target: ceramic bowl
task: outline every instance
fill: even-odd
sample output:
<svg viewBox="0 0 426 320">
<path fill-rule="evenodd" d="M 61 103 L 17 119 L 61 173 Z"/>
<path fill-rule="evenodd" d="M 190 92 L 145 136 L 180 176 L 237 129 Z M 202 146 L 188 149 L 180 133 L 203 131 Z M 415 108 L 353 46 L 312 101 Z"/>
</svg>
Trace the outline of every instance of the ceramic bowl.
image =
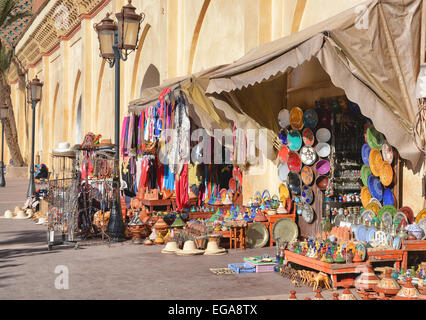
<svg viewBox="0 0 426 320">
<path fill-rule="evenodd" d="M 321 128 L 316 132 L 316 136 L 317 140 L 321 143 L 322 142 L 324 143 L 329 141 L 331 138 L 331 131 L 326 128 Z"/>
<path fill-rule="evenodd" d="M 321 191 L 325 191 L 327 188 L 329 182 L 329 178 L 327 176 L 321 175 L 316 180 L 316 184 Z"/>
<path fill-rule="evenodd" d="M 329 173 L 330 169 L 330 162 L 326 160 L 319 160 L 316 165 L 316 169 L 317 173 L 321 175 L 325 175 Z"/>
<path fill-rule="evenodd" d="M 316 151 L 319 157 L 324 158 L 328 157 L 329 156 L 331 152 L 331 148 L 329 144 L 327 143 L 319 143 L 316 148 Z"/>
<path fill-rule="evenodd" d="M 279 114 L 278 117 L 279 125 L 283 128 L 285 128 L 289 126 L 290 122 L 290 112 L 286 109 L 282 109 Z"/>
</svg>

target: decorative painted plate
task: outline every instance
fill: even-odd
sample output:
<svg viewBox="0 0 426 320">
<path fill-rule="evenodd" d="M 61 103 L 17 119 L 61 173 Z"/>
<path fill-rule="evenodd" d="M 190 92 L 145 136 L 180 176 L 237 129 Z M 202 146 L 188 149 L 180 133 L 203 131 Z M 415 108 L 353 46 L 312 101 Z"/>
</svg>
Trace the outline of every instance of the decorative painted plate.
<svg viewBox="0 0 426 320">
<path fill-rule="evenodd" d="M 426 218 L 424 218 L 418 222 L 417 225 L 421 227 L 424 231 L 426 234 Z"/>
<path fill-rule="evenodd" d="M 316 152 L 315 152 L 314 148 L 306 146 L 305 146 L 301 148 L 300 152 L 300 156 L 301 160 L 305 165 L 310 166 L 314 164 L 317 158 Z"/>
<path fill-rule="evenodd" d="M 286 164 L 287 162 L 288 155 L 290 151 L 287 146 L 283 145 L 279 151 L 278 154 L 282 162 L 282 163 Z"/>
<path fill-rule="evenodd" d="M 303 141 L 306 146 L 310 146 L 310 147 L 314 145 L 315 141 L 315 137 L 311 129 L 307 128 L 305 128 L 302 132 Z"/>
<path fill-rule="evenodd" d="M 286 129 L 282 129 L 279 134 L 278 136 L 280 140 L 283 145 L 287 145 L 288 140 L 287 142 L 288 131 Z"/>
<path fill-rule="evenodd" d="M 308 109 L 308 110 L 304 112 L 303 119 L 303 120 L 305 127 L 313 129 L 317 126 L 318 120 L 318 115 L 314 109 Z"/>
<path fill-rule="evenodd" d="M 371 148 L 376 148 L 380 151 L 385 141 L 385 139 L 384 135 L 375 129 L 374 125 L 370 125 L 367 130 L 367 141 Z"/>
<path fill-rule="evenodd" d="M 361 201 L 364 208 L 368 205 L 371 198 L 372 198 L 371 195 L 367 186 L 365 186 L 361 188 Z"/>
<path fill-rule="evenodd" d="M 307 204 L 311 204 L 312 203 L 314 199 L 314 195 L 312 190 L 308 187 L 303 185 L 301 194 L 303 203 Z"/>
<path fill-rule="evenodd" d="M 364 244 L 360 243 L 359 242 L 356 246 L 356 250 L 358 253 L 362 261 L 366 260 L 367 250 Z"/>
<path fill-rule="evenodd" d="M 288 141 L 288 146 L 291 151 L 299 151 L 302 146 L 302 138 L 300 132 L 297 130 L 293 130 L 289 132 L 287 137 Z"/>
<path fill-rule="evenodd" d="M 362 159 L 365 165 L 366 164 L 367 166 L 371 165 L 369 163 L 369 158 L 371 150 L 370 146 L 368 144 L 364 144 L 362 148 Z"/>
<path fill-rule="evenodd" d="M 361 218 L 361 219 L 364 223 L 367 222 L 371 222 L 372 219 L 376 216 L 374 212 L 370 210 L 366 210 L 362 213 Z"/>
<path fill-rule="evenodd" d="M 395 250 L 400 250 L 402 245 L 401 240 L 399 237 L 395 237 L 393 241 L 393 244 L 392 245 Z"/>
<path fill-rule="evenodd" d="M 270 194 L 268 190 L 264 190 L 263 194 L 262 195 L 262 199 L 265 200 L 269 199 L 271 198 Z"/>
<path fill-rule="evenodd" d="M 262 223 L 256 222 L 250 223 L 247 232 L 247 246 L 250 248 L 261 248 L 265 246 L 268 242 L 269 240 L 269 232 L 265 225 Z"/>
<path fill-rule="evenodd" d="M 341 222 L 344 222 L 346 218 L 346 216 L 342 213 L 337 214 L 334 218 L 333 223 L 336 227 L 340 227 Z"/>
<path fill-rule="evenodd" d="M 381 209 L 377 203 L 372 202 L 368 204 L 365 208 L 366 211 L 372 211 L 377 215 L 380 210 Z"/>
<path fill-rule="evenodd" d="M 393 247 L 393 243 L 394 239 L 392 235 L 388 235 L 386 239 L 386 245 L 390 247 Z"/>
<path fill-rule="evenodd" d="M 370 227 L 367 232 L 367 237 L 366 241 L 369 242 L 371 242 L 375 240 L 375 238 L 377 230 L 375 227 Z"/>
<path fill-rule="evenodd" d="M 302 168 L 301 173 L 301 177 L 304 184 L 309 186 L 310 185 L 313 183 L 314 179 L 314 174 L 312 168 L 306 166 Z"/>
<path fill-rule="evenodd" d="M 289 188 L 293 193 L 298 194 L 300 193 L 301 185 L 300 175 L 294 172 L 289 172 L 287 180 Z"/>
<path fill-rule="evenodd" d="M 378 208 L 382 208 L 382 204 L 381 203 L 378 199 L 374 198 L 371 198 L 369 202 L 370 203 L 375 203 L 380 207 Z"/>
<path fill-rule="evenodd" d="M 382 215 L 381 214 L 381 219 L 382 223 L 385 228 L 391 228 L 393 221 L 393 217 L 391 213 L 387 211 L 384 211 Z"/>
<path fill-rule="evenodd" d="M 422 209 L 417 215 L 415 221 L 416 223 L 420 222 L 423 218 L 426 218 L 426 208 L 424 209 Z"/>
<path fill-rule="evenodd" d="M 367 180 L 368 178 L 372 173 L 370 167 L 368 165 L 364 164 L 361 169 L 361 178 L 364 185 L 365 186 L 369 185 L 368 184 Z"/>
<path fill-rule="evenodd" d="M 382 147 L 381 153 L 382 153 L 383 160 L 389 163 L 390 164 L 392 164 L 394 158 L 393 149 L 391 145 L 386 141 L 385 141 Z"/>
<path fill-rule="evenodd" d="M 380 151 L 376 148 L 372 148 L 370 152 L 369 159 L 369 165 L 372 172 L 376 177 L 379 177 L 381 172 L 382 164 L 383 160 Z"/>
<path fill-rule="evenodd" d="M 382 163 L 380 171 L 380 180 L 382 184 L 386 187 L 387 187 L 392 184 L 393 180 L 394 174 L 391 164 L 385 161 L 382 161 Z"/>
<path fill-rule="evenodd" d="M 328 157 L 329 156 L 331 152 L 331 148 L 329 144 L 327 143 L 322 143 L 322 142 L 318 144 L 315 149 L 319 157 L 324 158 Z"/>
<path fill-rule="evenodd" d="M 372 175 L 368 177 L 368 186 L 371 196 L 381 201 L 383 200 L 383 187 L 379 179 L 376 177 Z"/>
<path fill-rule="evenodd" d="M 318 141 L 318 142 L 323 143 L 327 143 L 331 138 L 331 133 L 329 129 L 325 128 L 320 128 L 316 133 L 316 137 Z"/>
<path fill-rule="evenodd" d="M 406 216 L 409 224 L 413 224 L 414 222 L 414 216 L 413 212 L 411 208 L 407 206 L 406 206 L 399 208 L 399 212 L 403 212 Z"/>
<path fill-rule="evenodd" d="M 288 176 L 290 172 L 288 165 L 283 163 L 284 164 L 280 164 L 278 168 L 278 175 L 281 181 L 283 182 L 287 181 Z"/>
<path fill-rule="evenodd" d="M 288 155 L 287 161 L 287 165 L 290 170 L 290 171 L 299 173 L 301 170 L 302 166 L 302 162 L 300 157 L 298 153 L 291 151 L 290 151 Z"/>
<path fill-rule="evenodd" d="M 298 107 L 295 107 L 291 109 L 290 114 L 290 124 L 293 129 L 300 130 L 302 129 L 304 125 L 303 120 L 303 113 L 302 109 Z"/>
<path fill-rule="evenodd" d="M 393 222 L 396 228 L 404 227 L 408 225 L 408 221 L 406 216 L 405 214 L 401 212 L 397 212 L 394 218 Z"/>
<path fill-rule="evenodd" d="M 284 184 L 280 184 L 279 188 L 280 200 L 281 201 L 285 201 L 290 197 L 290 193 L 286 185 Z"/>
<path fill-rule="evenodd" d="M 283 128 L 285 128 L 289 126 L 290 124 L 290 112 L 287 110 L 289 109 L 282 109 L 278 115 L 278 117 L 279 125 Z"/>
<path fill-rule="evenodd" d="M 298 235 L 298 227 L 294 221 L 288 218 L 279 218 L 274 224 L 272 228 L 272 235 L 274 239 L 279 238 L 283 241 L 290 242 L 297 239 Z"/>
<path fill-rule="evenodd" d="M 386 205 L 390 205 L 394 206 L 395 202 L 394 196 L 392 190 L 388 189 L 385 189 L 383 193 L 383 204 Z"/>
<path fill-rule="evenodd" d="M 330 162 L 327 160 L 322 160 L 318 161 L 315 167 L 318 174 L 323 175 L 325 175 L 329 173 L 330 171 Z"/>
<path fill-rule="evenodd" d="M 310 205 L 306 204 L 303 207 L 302 212 L 302 216 L 306 222 L 310 224 L 313 222 L 315 214 L 313 209 Z"/>
<path fill-rule="evenodd" d="M 381 231 L 376 231 L 375 234 L 375 241 L 381 245 L 385 246 L 387 243 L 387 238 L 385 232 Z"/>
</svg>

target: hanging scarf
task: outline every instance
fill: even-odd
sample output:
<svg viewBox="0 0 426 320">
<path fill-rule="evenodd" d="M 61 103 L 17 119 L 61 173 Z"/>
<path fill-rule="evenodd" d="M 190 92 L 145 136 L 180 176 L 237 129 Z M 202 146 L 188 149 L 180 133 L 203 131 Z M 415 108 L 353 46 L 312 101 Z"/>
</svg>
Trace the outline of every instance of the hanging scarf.
<svg viewBox="0 0 426 320">
<path fill-rule="evenodd" d="M 126 132 L 128 117 L 124 117 L 123 122 L 121 134 L 120 149 L 121 156 L 124 156 L 124 152 L 125 140 Z"/>
</svg>

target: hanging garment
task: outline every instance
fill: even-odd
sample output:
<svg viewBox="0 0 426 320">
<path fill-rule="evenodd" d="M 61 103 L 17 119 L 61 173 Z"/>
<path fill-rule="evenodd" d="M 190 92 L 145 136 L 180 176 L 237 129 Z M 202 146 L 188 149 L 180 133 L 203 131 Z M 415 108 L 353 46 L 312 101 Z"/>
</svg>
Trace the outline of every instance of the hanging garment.
<svg viewBox="0 0 426 320">
<path fill-rule="evenodd" d="M 129 155 L 130 155 L 131 147 L 133 138 L 134 128 L 133 130 L 134 122 L 135 118 L 134 115 L 132 115 L 129 117 L 130 119 L 128 127 L 127 139 L 126 150 L 126 154 Z"/>
<path fill-rule="evenodd" d="M 131 149 L 135 151 L 135 155 L 137 155 L 138 136 L 138 132 L 139 118 L 140 118 L 138 115 L 134 115 L 134 119 L 133 130 L 132 138 Z"/>
<path fill-rule="evenodd" d="M 122 178 L 126 183 L 126 187 L 124 190 L 124 194 L 130 197 L 133 197 L 137 195 L 134 193 L 133 184 L 134 175 L 132 175 L 131 168 L 131 157 L 125 157 L 123 159 L 121 171 Z"/>
<path fill-rule="evenodd" d="M 156 162 L 156 166 L 157 184 L 159 189 L 162 190 L 163 190 L 164 182 L 164 167 L 161 162 L 160 162 L 157 157 Z"/>
<path fill-rule="evenodd" d="M 164 189 L 172 191 L 176 190 L 175 189 L 175 175 L 171 173 L 170 168 L 168 165 L 164 165 Z"/>
<path fill-rule="evenodd" d="M 143 112 L 141 112 L 139 119 L 138 131 L 137 150 L 138 151 L 137 153 L 138 155 L 142 155 L 145 146 L 144 141 L 144 131 L 145 113 Z"/>
<path fill-rule="evenodd" d="M 189 198 L 188 181 L 188 164 L 184 164 L 182 170 L 181 174 L 178 180 L 176 180 L 176 199 L 177 211 L 180 211 L 188 205 Z"/>
<path fill-rule="evenodd" d="M 137 196 L 139 199 L 143 199 L 144 198 L 145 190 L 146 187 L 148 182 L 148 177 L 149 163 L 147 158 L 143 158 L 141 164 L 141 168 L 140 173 L 141 171 L 140 179 L 139 183 Z"/>
<path fill-rule="evenodd" d="M 120 149 L 121 156 L 124 156 L 125 141 L 126 131 L 127 127 L 128 117 L 124 117 L 123 122 L 121 134 Z"/>
</svg>

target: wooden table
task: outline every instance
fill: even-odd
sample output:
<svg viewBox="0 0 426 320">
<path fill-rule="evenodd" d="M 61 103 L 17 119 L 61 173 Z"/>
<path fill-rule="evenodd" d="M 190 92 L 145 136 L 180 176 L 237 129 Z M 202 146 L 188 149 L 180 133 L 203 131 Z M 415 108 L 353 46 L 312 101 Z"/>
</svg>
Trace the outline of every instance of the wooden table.
<svg viewBox="0 0 426 320">
<path fill-rule="evenodd" d="M 403 250 L 383 250 L 379 251 L 370 251 L 367 253 L 367 257 L 370 262 L 380 262 L 393 261 L 396 263 L 396 267 L 400 270 L 401 262 L 402 260 L 403 262 Z"/>
<path fill-rule="evenodd" d="M 188 201 L 188 205 L 189 207 L 196 206 L 197 206 L 198 200 L 197 198 L 190 198 Z M 175 196 L 170 198 L 171 204 L 173 208 L 174 211 L 176 211 L 177 206 L 176 202 L 176 198 Z"/>
<path fill-rule="evenodd" d="M 401 248 L 403 252 L 403 256 L 401 266 L 404 270 L 407 270 L 408 260 L 408 254 L 409 252 L 418 251 L 426 251 L 426 240 L 402 240 L 402 246 Z"/>
<path fill-rule="evenodd" d="M 272 246 L 273 246 L 274 242 L 272 231 L 273 226 L 276 221 L 281 218 L 288 218 L 293 220 L 294 222 L 296 218 L 296 213 L 291 213 L 293 214 L 275 215 L 266 215 L 267 220 L 268 218 L 268 223 L 267 227 L 269 231 L 269 245 Z"/>
<path fill-rule="evenodd" d="M 172 203 L 170 199 L 164 200 L 151 200 L 143 199 L 142 202 L 142 204 L 149 207 L 150 211 L 151 212 L 152 212 L 154 207 L 165 206 L 167 207 L 167 211 L 170 212 Z"/>
<path fill-rule="evenodd" d="M 190 220 L 195 219 L 210 219 L 213 214 L 214 213 L 204 212 L 189 212 L 189 218 Z"/>
<path fill-rule="evenodd" d="M 338 281 L 337 276 L 342 276 L 355 273 L 358 274 L 363 270 L 359 267 L 365 266 L 366 262 L 362 262 L 349 264 L 342 264 L 334 263 L 332 264 L 324 262 L 286 250 L 284 252 L 284 256 L 287 261 L 319 271 L 329 274 L 331 278 L 333 288 L 336 289 L 345 285 L 349 285 L 354 286 L 354 276 L 346 277 L 346 279 Z"/>
</svg>

